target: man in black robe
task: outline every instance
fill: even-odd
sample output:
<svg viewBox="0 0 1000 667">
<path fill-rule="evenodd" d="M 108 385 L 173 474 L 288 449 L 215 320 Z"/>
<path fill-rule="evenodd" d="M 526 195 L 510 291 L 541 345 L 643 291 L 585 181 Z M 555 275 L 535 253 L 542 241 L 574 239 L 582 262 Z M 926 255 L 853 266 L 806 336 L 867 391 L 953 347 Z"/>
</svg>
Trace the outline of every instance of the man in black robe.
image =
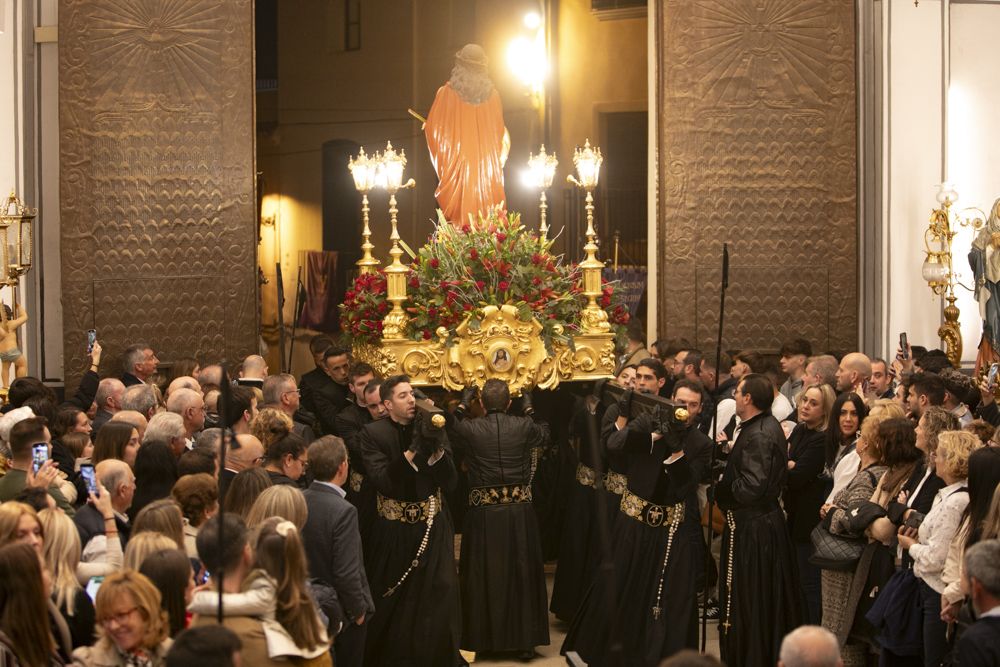
<svg viewBox="0 0 1000 667">
<path fill-rule="evenodd" d="M 376 499 L 373 485 L 366 480 L 366 471 L 358 439 L 361 430 L 365 425 L 385 416 L 385 410 L 379 394 L 382 381 L 375 378 L 370 366 L 362 362 L 355 370 L 362 371 L 367 367 L 368 373 L 355 377 L 351 384 L 360 387 L 360 391 L 351 390 L 355 395 L 355 400 L 341 411 L 337 419 L 338 429 L 348 449 L 352 463 L 347 484 L 345 488 L 347 500 L 358 509 L 359 528 L 363 544 L 367 542 L 368 536 L 376 514 Z"/>
<path fill-rule="evenodd" d="M 365 551 L 366 569 L 376 608 L 368 629 L 365 664 L 370 667 L 409 667 L 465 665 L 459 653 L 461 625 L 457 580 L 454 561 L 454 530 L 447 508 L 442 505 L 442 490 L 448 491 L 456 482 L 456 471 L 444 429 L 436 429 L 416 413 L 416 403 L 408 377 L 402 374 L 385 379 L 379 392 L 389 416 L 364 426 L 357 437 L 368 478 L 377 493 L 377 514 Z"/>
<path fill-rule="evenodd" d="M 740 381 L 734 394 L 740 430 L 716 490 L 716 500 L 726 519 L 722 543 L 720 578 L 720 647 L 722 660 L 729 664 L 762 667 L 776 664 L 782 638 L 798 625 L 802 614 L 795 555 L 779 500 L 787 477 L 787 444 L 782 428 L 769 411 L 774 397 L 774 387 L 767 377 L 759 374 L 748 374 Z"/>
<path fill-rule="evenodd" d="M 628 485 L 623 493 L 613 533 L 613 574 L 610 579 L 599 574 L 593 581 L 567 635 L 562 651 L 575 651 L 591 665 L 630 665 L 656 667 L 664 657 L 697 645 L 697 594 L 703 556 L 697 498 L 697 483 L 707 471 L 712 442 L 697 429 L 702 397 L 701 384 L 680 378 L 675 384 L 673 400 L 689 409 L 685 420 L 660 423 L 649 413 L 630 420 L 630 392 L 607 410 L 614 417 L 605 439 L 609 451 L 620 452 L 626 461 Z M 666 370 L 658 360 L 643 360 L 637 369 L 636 388 L 643 393 L 656 393 L 666 380 Z"/>
<path fill-rule="evenodd" d="M 547 596 L 537 519 L 531 504 L 532 449 L 545 446 L 549 436 L 548 426 L 526 417 L 506 414 L 511 402 L 508 386 L 502 380 L 490 379 L 485 382 L 480 399 L 486 416 L 474 419 L 463 419 L 464 409 L 460 407 L 448 429 L 455 447 L 464 447 L 469 484 L 468 509 L 463 524 L 460 566 L 463 620 L 462 649 L 478 652 L 517 652 L 521 660 L 531 660 L 535 646 L 549 644 Z M 463 396 L 463 406 L 467 406 L 472 397 L 468 391 Z"/>
<path fill-rule="evenodd" d="M 301 393 L 301 405 L 316 417 L 317 435 L 339 435 L 336 424 L 336 416 L 349 402 L 348 375 L 350 361 L 348 349 L 331 346 L 320 353 L 315 354 L 316 368 L 302 376 L 299 382 Z"/>
</svg>

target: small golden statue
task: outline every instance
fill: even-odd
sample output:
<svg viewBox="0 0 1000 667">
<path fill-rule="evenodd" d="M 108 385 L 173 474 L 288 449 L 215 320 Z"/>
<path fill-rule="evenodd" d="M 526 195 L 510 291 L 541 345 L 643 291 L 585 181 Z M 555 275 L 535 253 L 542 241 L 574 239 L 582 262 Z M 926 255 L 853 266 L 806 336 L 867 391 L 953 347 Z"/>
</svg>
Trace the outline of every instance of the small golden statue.
<svg viewBox="0 0 1000 667">
<path fill-rule="evenodd" d="M 4 304 L 0 312 L 0 363 L 2 363 L 2 376 L 0 376 L 0 388 L 5 390 L 8 386 L 8 381 L 11 364 L 14 364 L 15 378 L 25 377 L 27 373 L 27 362 L 25 357 L 18 345 L 17 330 L 27 322 L 28 316 L 23 306 L 17 305 L 17 318 L 12 320 L 13 314 L 9 305 Z"/>
</svg>

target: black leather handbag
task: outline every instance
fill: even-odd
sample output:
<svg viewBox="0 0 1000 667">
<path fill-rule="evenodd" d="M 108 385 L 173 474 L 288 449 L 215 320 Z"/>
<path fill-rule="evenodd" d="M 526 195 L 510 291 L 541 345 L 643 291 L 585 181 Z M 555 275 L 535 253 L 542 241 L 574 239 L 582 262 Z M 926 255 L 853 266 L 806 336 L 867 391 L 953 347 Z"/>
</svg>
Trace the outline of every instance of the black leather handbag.
<svg viewBox="0 0 1000 667">
<path fill-rule="evenodd" d="M 838 571 L 849 571 L 855 568 L 867 544 L 867 539 L 841 536 L 833 534 L 821 523 L 814 528 L 811 534 L 811 539 L 814 550 L 808 561 L 822 569 Z"/>
</svg>

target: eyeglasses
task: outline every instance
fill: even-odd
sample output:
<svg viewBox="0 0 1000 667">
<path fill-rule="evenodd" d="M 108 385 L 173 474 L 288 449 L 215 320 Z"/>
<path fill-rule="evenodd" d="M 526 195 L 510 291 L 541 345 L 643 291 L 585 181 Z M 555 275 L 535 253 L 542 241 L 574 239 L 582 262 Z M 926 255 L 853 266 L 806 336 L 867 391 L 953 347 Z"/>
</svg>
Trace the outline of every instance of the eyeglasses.
<svg viewBox="0 0 1000 667">
<path fill-rule="evenodd" d="M 295 390 L 290 390 L 283 392 L 282 391 L 282 395 L 285 395 L 293 393 L 297 394 L 301 394 L 301 390 L 299 389 L 293 389 Z"/>
<path fill-rule="evenodd" d="M 134 607 L 128 610 L 108 617 L 102 620 L 101 623 L 106 626 L 110 626 L 113 624 L 121 625 L 127 622 L 129 618 L 134 612 L 139 611 L 139 607 Z"/>
</svg>

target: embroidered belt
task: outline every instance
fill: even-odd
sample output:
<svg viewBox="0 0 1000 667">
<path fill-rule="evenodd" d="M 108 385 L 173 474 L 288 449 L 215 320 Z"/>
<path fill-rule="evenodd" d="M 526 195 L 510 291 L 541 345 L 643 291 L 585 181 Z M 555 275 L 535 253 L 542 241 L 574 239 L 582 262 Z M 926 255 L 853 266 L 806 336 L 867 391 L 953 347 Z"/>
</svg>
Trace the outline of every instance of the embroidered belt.
<svg viewBox="0 0 1000 667">
<path fill-rule="evenodd" d="M 474 507 L 492 505 L 500 505 L 532 502 L 532 493 L 530 485 L 502 485 L 500 486 L 485 486 L 472 488 L 469 493 L 469 505 Z"/>
<path fill-rule="evenodd" d="M 597 474 L 593 469 L 581 463 L 578 463 L 576 474 L 576 479 L 581 485 L 593 487 L 595 486 L 597 479 Z"/>
<path fill-rule="evenodd" d="M 623 474 L 611 471 L 608 471 L 604 477 L 604 485 L 607 490 L 617 495 L 623 495 L 627 490 L 627 477 Z"/>
<path fill-rule="evenodd" d="M 630 517 L 652 527 L 658 527 L 675 525 L 682 519 L 686 504 L 682 502 L 670 506 L 658 505 L 645 500 L 625 489 L 620 504 L 620 511 Z"/>
<path fill-rule="evenodd" d="M 365 478 L 362 474 L 351 470 L 349 474 L 349 485 L 352 491 L 356 492 L 360 492 Z"/>
<path fill-rule="evenodd" d="M 400 501 L 377 494 L 376 503 L 378 514 L 385 519 L 411 524 L 424 522 L 428 519 L 430 498 L 420 501 Z M 439 490 L 435 495 L 438 507 L 441 507 L 441 496 Z"/>
</svg>

